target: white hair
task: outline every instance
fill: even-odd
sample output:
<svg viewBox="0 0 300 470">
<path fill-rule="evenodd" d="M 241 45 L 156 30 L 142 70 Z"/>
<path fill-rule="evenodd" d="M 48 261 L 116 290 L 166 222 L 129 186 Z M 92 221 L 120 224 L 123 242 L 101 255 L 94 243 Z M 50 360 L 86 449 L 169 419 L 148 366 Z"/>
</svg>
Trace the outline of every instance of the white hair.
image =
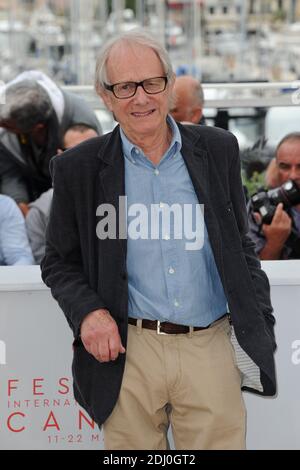
<svg viewBox="0 0 300 470">
<path fill-rule="evenodd" d="M 107 83 L 107 75 L 106 64 L 112 49 L 116 44 L 121 43 L 135 44 L 151 48 L 157 55 L 163 67 L 165 73 L 169 81 L 173 77 L 174 73 L 172 68 L 172 64 L 169 56 L 165 48 L 150 32 L 136 28 L 134 29 L 116 36 L 107 41 L 103 46 L 100 51 L 97 58 L 95 76 L 95 88 L 98 93 L 104 89 L 104 84 Z"/>
</svg>

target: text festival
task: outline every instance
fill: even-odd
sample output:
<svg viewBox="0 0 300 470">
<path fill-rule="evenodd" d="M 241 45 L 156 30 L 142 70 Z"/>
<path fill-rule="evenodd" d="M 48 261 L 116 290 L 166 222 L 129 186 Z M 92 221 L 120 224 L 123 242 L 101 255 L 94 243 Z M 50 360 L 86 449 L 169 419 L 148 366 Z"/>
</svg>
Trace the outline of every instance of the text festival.
<svg viewBox="0 0 300 470">
<path fill-rule="evenodd" d="M 85 427 L 95 430 L 96 424 L 79 406 L 73 398 L 68 399 L 67 395 L 71 392 L 70 387 L 70 379 L 66 377 L 62 377 L 58 379 L 56 392 L 60 398 L 53 399 L 43 398 L 45 395 L 44 389 L 45 385 L 45 378 L 33 378 L 30 384 L 32 399 L 17 399 L 18 392 L 22 391 L 22 382 L 18 379 L 9 379 L 7 382 L 8 409 L 10 410 L 6 419 L 7 429 L 14 433 L 20 433 L 25 431 L 30 424 L 26 414 L 26 409 L 31 408 L 49 408 L 41 426 L 42 431 L 55 430 L 59 432 L 62 428 L 62 424 L 56 414 L 53 408 L 62 408 L 76 406 L 76 428 L 81 431 Z"/>
</svg>

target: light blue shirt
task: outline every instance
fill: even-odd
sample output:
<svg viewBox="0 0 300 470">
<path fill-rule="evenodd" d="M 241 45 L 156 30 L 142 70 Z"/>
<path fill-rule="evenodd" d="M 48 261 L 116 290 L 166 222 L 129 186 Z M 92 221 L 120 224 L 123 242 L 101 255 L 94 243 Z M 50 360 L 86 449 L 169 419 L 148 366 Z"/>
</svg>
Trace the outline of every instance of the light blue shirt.
<svg viewBox="0 0 300 470">
<path fill-rule="evenodd" d="M 0 195 L 0 265 L 33 265 L 35 262 L 30 248 L 25 225 L 25 221 L 21 211 L 20 210 L 14 200 L 9 197 L 4 195 Z"/>
<path fill-rule="evenodd" d="M 187 250 L 186 242 L 191 242 L 191 236 L 186 237 L 183 229 L 181 238 L 177 238 L 172 217 L 169 231 L 160 223 L 158 239 L 150 239 L 150 232 L 154 225 L 159 225 L 158 220 L 149 216 L 149 239 L 131 236 L 131 225 L 136 218 L 129 215 L 133 204 L 143 204 L 151 215 L 151 204 L 163 212 L 166 206 L 180 205 L 185 220 L 192 220 L 195 229 L 196 207 L 199 203 L 181 152 L 181 135 L 174 120 L 168 116 L 168 122 L 172 130 L 173 137 L 169 148 L 156 167 L 144 154 L 141 149 L 132 144 L 121 129 L 122 146 L 125 158 L 125 190 L 127 198 L 127 265 L 129 296 L 128 313 L 130 317 L 164 321 L 191 326 L 206 326 L 222 316 L 227 311 L 227 302 L 217 269 L 202 214 L 203 248 L 195 250 Z M 185 218 L 184 204 L 188 204 L 192 211 L 193 217 Z"/>
</svg>

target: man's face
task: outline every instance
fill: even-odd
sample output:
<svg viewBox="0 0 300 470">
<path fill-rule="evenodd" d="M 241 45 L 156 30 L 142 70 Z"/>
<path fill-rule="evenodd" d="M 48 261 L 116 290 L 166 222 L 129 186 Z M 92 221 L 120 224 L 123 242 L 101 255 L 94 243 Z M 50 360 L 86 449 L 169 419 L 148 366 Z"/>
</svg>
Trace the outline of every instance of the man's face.
<svg viewBox="0 0 300 470">
<path fill-rule="evenodd" d="M 189 93 L 183 93 L 180 89 L 176 90 L 176 86 L 175 84 L 174 95 L 174 104 L 171 109 L 171 114 L 174 119 L 179 122 L 183 121 L 187 122 L 191 122 L 192 114 L 192 108 L 188 94 Z"/>
<path fill-rule="evenodd" d="M 64 145 L 64 148 L 67 149 L 74 147 L 74 146 L 79 144 L 84 141 L 98 136 L 97 132 L 96 131 L 92 129 L 88 129 L 83 132 L 76 130 L 70 129 L 65 133 L 63 141 Z"/>
<path fill-rule="evenodd" d="M 6 120 L 0 122 L 0 127 L 4 128 L 8 131 L 17 135 L 19 135 L 23 134 L 35 136 L 44 131 L 46 127 L 45 124 L 41 123 L 36 124 L 33 128 L 30 129 L 25 131 L 18 128 L 17 123 L 13 120 Z"/>
<path fill-rule="evenodd" d="M 132 98 L 120 99 L 116 98 L 111 91 L 105 91 L 102 95 L 103 100 L 121 126 L 128 138 L 134 142 L 136 136 L 139 139 L 154 135 L 161 130 L 165 129 L 166 117 L 168 113 L 170 98 L 173 86 L 173 80 L 168 82 L 166 88 L 163 92 L 156 94 L 147 94 L 140 85 L 137 89 L 135 94 Z M 166 76 L 163 67 L 156 53 L 150 48 L 137 45 L 121 44 L 115 46 L 111 52 L 107 64 L 107 74 L 109 84 L 132 81 L 139 82 L 150 78 Z"/>
<path fill-rule="evenodd" d="M 173 101 L 170 113 L 175 120 L 181 122 L 186 122 L 195 124 L 199 124 L 202 116 L 202 105 L 201 105 L 198 97 L 199 91 L 198 89 L 199 85 L 198 81 L 194 78 L 189 76 L 182 76 L 176 78 L 174 87 L 173 92 Z"/>
<path fill-rule="evenodd" d="M 277 151 L 277 155 L 276 159 L 277 163 L 280 185 L 284 183 L 288 180 L 292 180 L 296 182 L 300 188 L 300 142 L 299 138 L 294 140 L 290 140 L 282 144 Z"/>
<path fill-rule="evenodd" d="M 6 128 L 5 129 L 8 131 L 18 135 L 22 133 L 20 129 L 19 130 L 15 122 L 11 120 L 5 120 L 0 122 L 0 127 Z"/>
</svg>

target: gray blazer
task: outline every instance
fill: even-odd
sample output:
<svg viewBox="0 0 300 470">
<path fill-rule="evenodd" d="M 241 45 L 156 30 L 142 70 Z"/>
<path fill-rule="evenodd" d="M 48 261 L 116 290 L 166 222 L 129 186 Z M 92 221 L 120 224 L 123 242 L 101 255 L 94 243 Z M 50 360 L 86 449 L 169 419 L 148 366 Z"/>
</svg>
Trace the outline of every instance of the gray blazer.
<svg viewBox="0 0 300 470">
<path fill-rule="evenodd" d="M 96 235 L 96 226 L 99 219 L 96 215 L 96 208 L 103 203 L 114 204 L 118 216 L 118 197 L 125 194 L 124 163 L 118 126 L 112 133 L 88 141 L 52 160 L 51 165 L 54 187 L 54 194 L 47 235 L 46 253 L 41 265 L 43 278 L 61 307 L 74 334 L 74 351 L 73 370 L 75 398 L 99 424 L 104 422 L 113 409 L 119 394 L 126 357 L 120 354 L 116 361 L 101 363 L 94 359 L 85 349 L 79 337 L 81 322 L 88 313 L 99 308 L 107 308 L 118 324 L 123 344 L 126 348 L 128 289 L 126 266 L 126 240 L 99 240 Z M 236 353 L 244 352 L 252 366 L 257 369 L 260 388 L 245 384 L 242 388 L 265 395 L 274 395 L 276 390 L 273 353 L 275 349 L 274 327 L 268 280 L 254 251 L 254 247 L 247 235 L 247 217 L 241 181 L 238 145 L 234 135 L 220 129 L 203 126 L 179 126 L 182 137 L 182 153 L 199 201 L 205 205 L 205 220 L 216 263 L 228 301 L 234 332 Z"/>
</svg>

